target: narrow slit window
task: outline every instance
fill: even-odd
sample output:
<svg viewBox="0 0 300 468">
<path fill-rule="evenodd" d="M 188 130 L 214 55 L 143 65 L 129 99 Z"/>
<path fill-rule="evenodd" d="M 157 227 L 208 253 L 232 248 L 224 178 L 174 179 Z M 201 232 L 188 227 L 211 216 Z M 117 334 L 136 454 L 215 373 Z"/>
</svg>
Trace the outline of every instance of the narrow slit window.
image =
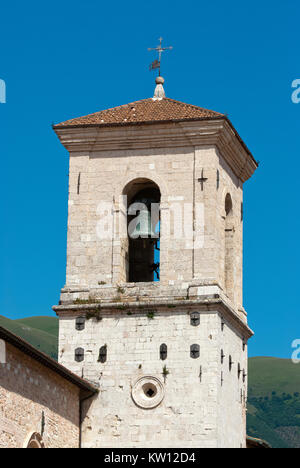
<svg viewBox="0 0 300 468">
<path fill-rule="evenodd" d="M 75 360 L 76 362 L 80 362 L 84 361 L 84 349 L 82 348 L 77 348 L 75 351 Z"/>
<path fill-rule="evenodd" d="M 80 331 L 84 330 L 85 326 L 85 317 L 77 317 L 76 320 L 76 330 Z"/>
<path fill-rule="evenodd" d="M 107 359 L 107 345 L 105 345 L 100 348 L 99 353 L 98 362 L 103 363 L 105 363 Z"/>
<path fill-rule="evenodd" d="M 160 350 L 160 359 L 162 360 L 166 360 L 167 358 L 167 346 L 164 342 L 162 345 L 161 343 Z"/>
<path fill-rule="evenodd" d="M 197 344 L 192 344 L 190 347 L 190 356 L 192 359 L 196 359 L 199 358 L 200 354 L 200 346 Z"/>
<path fill-rule="evenodd" d="M 192 326 L 196 326 L 200 325 L 200 316 L 199 312 L 193 312 L 190 316 L 190 322 Z"/>
</svg>

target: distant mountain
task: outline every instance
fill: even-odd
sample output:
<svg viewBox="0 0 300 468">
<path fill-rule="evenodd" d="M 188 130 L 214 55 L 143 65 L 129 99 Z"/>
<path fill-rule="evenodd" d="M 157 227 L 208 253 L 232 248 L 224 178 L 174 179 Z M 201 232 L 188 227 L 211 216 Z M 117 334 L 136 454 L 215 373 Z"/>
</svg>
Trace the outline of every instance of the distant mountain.
<svg viewBox="0 0 300 468">
<path fill-rule="evenodd" d="M 248 407 L 247 424 L 247 431 L 250 436 L 262 438 L 268 442 L 275 448 L 300 448 L 300 365 L 293 364 L 291 360 L 268 357 L 249 358 L 249 367 L 248 371 L 249 377 Z"/>
<path fill-rule="evenodd" d="M 12 320 L 0 315 L 0 326 L 2 326 L 18 336 L 29 342 L 33 346 L 45 353 L 57 361 L 58 355 L 58 319 L 55 317 L 33 317 L 16 320 Z"/>
<path fill-rule="evenodd" d="M 247 433 L 251 436 L 264 439 L 274 448 L 300 448 L 300 365 L 293 364 L 291 360 L 268 357 L 249 358 L 249 367 L 248 371 L 249 379 L 248 409 L 247 420 Z M 6 328 L 21 337 L 40 350 L 57 360 L 58 346 L 58 319 L 54 317 L 31 317 L 18 320 L 10 320 L 0 315 L 0 325 Z"/>
<path fill-rule="evenodd" d="M 249 375 L 250 379 L 249 384 L 249 396 L 263 397 L 267 396 L 271 396 L 273 391 L 276 391 L 278 394 L 283 393 L 288 393 L 292 394 L 295 392 L 300 392 L 300 364 L 296 365 L 290 359 L 282 359 L 270 357 L 255 357 L 249 359 Z"/>
<path fill-rule="evenodd" d="M 29 327 L 32 328 L 43 331 L 54 336 L 58 339 L 59 322 L 58 318 L 54 317 L 42 316 L 39 316 L 35 317 L 30 317 L 17 320 L 13 322 L 18 323 Z"/>
</svg>

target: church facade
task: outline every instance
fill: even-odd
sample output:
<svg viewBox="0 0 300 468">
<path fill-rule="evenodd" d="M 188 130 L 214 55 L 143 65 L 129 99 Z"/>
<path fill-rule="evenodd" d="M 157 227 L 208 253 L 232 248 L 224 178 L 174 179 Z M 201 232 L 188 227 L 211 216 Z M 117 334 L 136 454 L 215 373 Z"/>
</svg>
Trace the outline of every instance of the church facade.
<svg viewBox="0 0 300 468">
<path fill-rule="evenodd" d="M 187 447 L 196 448 L 225 447 L 246 448 L 247 354 L 247 341 L 253 334 L 247 323 L 247 315 L 243 307 L 243 185 L 257 169 L 257 163 L 229 120 L 225 115 L 164 97 L 163 79 L 158 77 L 154 97 L 68 121 L 54 126 L 56 134 L 70 155 L 68 216 L 67 275 L 65 287 L 61 291 L 60 303 L 54 309 L 59 317 L 59 362 L 74 373 L 99 387 L 99 393 L 83 402 L 82 447 Z"/>
</svg>

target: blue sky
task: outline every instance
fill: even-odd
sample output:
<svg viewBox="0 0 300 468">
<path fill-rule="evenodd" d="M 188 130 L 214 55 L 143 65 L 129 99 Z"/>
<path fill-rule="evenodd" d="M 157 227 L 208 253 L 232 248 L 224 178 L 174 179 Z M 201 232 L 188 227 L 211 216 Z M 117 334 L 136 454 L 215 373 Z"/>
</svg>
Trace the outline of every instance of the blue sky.
<svg viewBox="0 0 300 468">
<path fill-rule="evenodd" d="M 158 37 L 163 36 L 165 44 L 175 47 L 163 57 L 162 72 L 168 97 L 227 113 L 260 164 L 255 176 L 245 184 L 244 301 L 249 317 L 249 323 L 256 333 L 249 347 L 250 355 L 270 355 L 290 358 L 292 341 L 300 336 L 300 317 L 297 297 L 299 289 L 299 140 L 300 106 L 291 102 L 292 81 L 300 77 L 298 42 L 300 5 L 297 1 L 205 1 L 126 2 L 64 1 L 2 3 L 0 35 L 0 78 L 7 84 L 7 104 L 0 104 L 0 129 L 2 225 L 1 234 L 2 258 L 0 276 L 0 314 L 13 318 L 35 315 L 51 315 L 51 305 L 58 303 L 60 288 L 64 285 L 66 236 L 68 164 L 67 154 L 50 127 L 52 123 L 151 96 L 154 88 L 154 74 L 148 71 L 148 65 L 155 58 L 146 48 L 156 46 Z"/>
</svg>

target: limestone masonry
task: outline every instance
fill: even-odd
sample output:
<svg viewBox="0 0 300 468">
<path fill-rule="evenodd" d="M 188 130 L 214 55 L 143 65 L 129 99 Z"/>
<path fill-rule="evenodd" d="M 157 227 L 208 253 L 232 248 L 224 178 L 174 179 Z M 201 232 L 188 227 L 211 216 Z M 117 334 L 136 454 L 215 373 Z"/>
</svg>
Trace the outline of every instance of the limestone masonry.
<svg viewBox="0 0 300 468">
<path fill-rule="evenodd" d="M 5 351 L 5 362 L 0 362 L 0 448 L 78 448 L 80 444 L 80 401 L 95 394 L 97 390 L 86 382 L 74 375 L 51 359 L 15 335 L 0 327 L 0 338 L 2 346 Z"/>
<path fill-rule="evenodd" d="M 99 393 L 85 401 L 81 440 L 84 447 L 246 447 L 247 341 L 252 335 L 243 306 L 243 184 L 255 171 L 257 164 L 228 119 L 224 115 L 168 99 L 155 97 L 55 125 L 54 130 L 70 155 L 69 186 L 69 203 L 66 283 L 62 291 L 59 305 L 54 307 L 60 319 L 59 346 L 59 362 L 75 373 L 100 387 Z M 145 228 L 148 208 L 155 202 L 160 208 L 156 228 L 160 231 L 159 244 L 152 239 L 133 239 L 126 234 L 133 217 L 126 208 L 136 202 L 145 204 L 146 208 L 139 208 L 140 222 L 134 226 L 134 233 Z"/>
</svg>

